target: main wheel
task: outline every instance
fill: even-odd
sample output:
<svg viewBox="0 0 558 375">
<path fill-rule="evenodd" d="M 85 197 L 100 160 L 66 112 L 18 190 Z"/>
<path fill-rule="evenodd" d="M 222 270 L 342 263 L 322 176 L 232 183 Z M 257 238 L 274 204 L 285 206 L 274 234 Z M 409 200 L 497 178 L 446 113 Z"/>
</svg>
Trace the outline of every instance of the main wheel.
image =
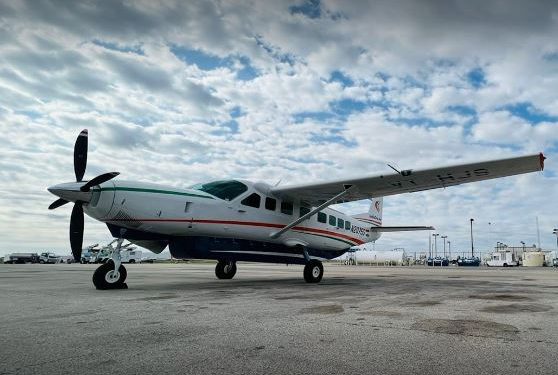
<svg viewBox="0 0 558 375">
<path fill-rule="evenodd" d="M 236 272 L 236 264 L 235 262 L 231 262 L 219 261 L 216 266 L 215 271 L 216 276 L 220 279 L 232 279 L 234 276 Z"/>
<path fill-rule="evenodd" d="M 117 272 L 114 269 L 114 263 L 111 261 L 103 264 L 96 269 L 93 275 L 93 283 L 97 289 L 102 290 L 123 288 L 127 276 L 127 272 L 124 266 L 121 264 Z"/>
<path fill-rule="evenodd" d="M 316 260 L 311 260 L 304 266 L 304 278 L 307 283 L 319 283 L 323 276 L 323 266 L 321 262 Z"/>
</svg>

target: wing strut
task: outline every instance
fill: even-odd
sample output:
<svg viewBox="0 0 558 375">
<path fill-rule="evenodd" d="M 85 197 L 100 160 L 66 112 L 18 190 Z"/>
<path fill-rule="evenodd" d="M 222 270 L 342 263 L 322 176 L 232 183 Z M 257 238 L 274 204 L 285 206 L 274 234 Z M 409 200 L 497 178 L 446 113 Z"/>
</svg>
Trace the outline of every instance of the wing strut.
<svg viewBox="0 0 558 375">
<path fill-rule="evenodd" d="M 344 190 L 330 199 L 294 221 L 284 227 L 278 231 L 274 232 L 270 234 L 270 238 L 275 239 L 277 238 L 290 229 L 305 220 L 314 215 L 323 209 L 334 203 L 337 200 L 347 194 L 353 189 L 354 185 L 344 185 Z"/>
</svg>

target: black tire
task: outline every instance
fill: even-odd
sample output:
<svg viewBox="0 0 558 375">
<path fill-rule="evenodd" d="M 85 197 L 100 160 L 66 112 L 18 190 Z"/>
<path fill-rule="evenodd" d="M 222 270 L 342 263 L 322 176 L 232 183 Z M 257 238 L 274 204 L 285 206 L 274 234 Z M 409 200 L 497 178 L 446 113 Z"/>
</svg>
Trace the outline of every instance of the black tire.
<svg viewBox="0 0 558 375">
<path fill-rule="evenodd" d="M 93 283 L 97 289 L 101 290 L 114 289 L 119 289 L 123 287 L 125 281 L 127 276 L 127 272 L 124 266 L 120 265 L 118 272 L 119 272 L 119 276 L 117 280 L 111 282 L 108 276 L 109 272 L 114 271 L 114 263 L 111 261 L 103 264 L 96 269 L 93 275 Z"/>
<path fill-rule="evenodd" d="M 321 262 L 316 260 L 311 260 L 304 266 L 304 278 L 307 283 L 319 283 L 323 276 L 323 266 Z"/>
<path fill-rule="evenodd" d="M 503 267 L 507 267 L 508 266 L 506 262 L 505 264 L 504 262 Z"/>
<path fill-rule="evenodd" d="M 128 262 L 131 264 L 135 263 L 135 259 L 132 259 Z"/>
<path fill-rule="evenodd" d="M 231 262 L 219 261 L 216 266 L 215 271 L 217 278 L 222 279 L 232 279 L 236 273 L 237 267 L 236 269 L 236 264 L 235 262 Z"/>
</svg>

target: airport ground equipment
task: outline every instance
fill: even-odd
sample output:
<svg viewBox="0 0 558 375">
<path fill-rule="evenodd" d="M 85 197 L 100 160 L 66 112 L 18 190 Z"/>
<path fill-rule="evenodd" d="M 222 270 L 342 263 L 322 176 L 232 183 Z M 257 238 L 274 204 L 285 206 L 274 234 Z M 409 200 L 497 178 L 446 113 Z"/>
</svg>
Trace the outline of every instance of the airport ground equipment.
<svg viewBox="0 0 558 375">
<path fill-rule="evenodd" d="M 6 264 L 13 264 L 34 263 L 38 263 L 39 261 L 39 255 L 36 253 L 12 253 L 4 256 L 3 261 Z"/>
<path fill-rule="evenodd" d="M 352 247 L 377 240 L 383 232 L 422 230 L 433 230 L 427 226 L 386 227 L 382 225 L 383 197 L 393 195 L 447 187 L 467 183 L 538 171 L 544 168 L 544 156 L 540 154 L 421 170 L 404 170 L 382 175 L 334 180 L 319 183 L 305 182 L 301 184 L 280 186 L 242 180 L 221 180 L 195 185 L 188 189 L 133 181 L 114 180 L 118 172 L 105 173 L 87 181 L 83 179 L 87 165 L 88 131 L 84 129 L 79 135 L 74 146 L 74 167 L 75 181 L 48 187 L 49 192 L 60 197 L 48 207 L 52 209 L 74 201 L 70 222 L 70 243 L 75 260 L 81 259 L 83 236 L 84 214 L 105 223 L 113 236 L 119 240 L 111 255 L 111 262 L 102 265 L 94 274 L 94 283 L 99 288 L 125 285 L 126 272 L 121 263 L 120 250 L 124 239 L 158 254 L 168 247 L 172 256 L 177 259 L 212 259 L 217 261 L 216 277 L 230 276 L 238 261 L 266 262 L 304 265 L 304 279 L 311 283 L 319 282 L 323 275 L 322 261 L 340 256 Z M 368 212 L 351 216 L 330 208 L 330 205 L 354 201 L 371 199 Z"/>
</svg>

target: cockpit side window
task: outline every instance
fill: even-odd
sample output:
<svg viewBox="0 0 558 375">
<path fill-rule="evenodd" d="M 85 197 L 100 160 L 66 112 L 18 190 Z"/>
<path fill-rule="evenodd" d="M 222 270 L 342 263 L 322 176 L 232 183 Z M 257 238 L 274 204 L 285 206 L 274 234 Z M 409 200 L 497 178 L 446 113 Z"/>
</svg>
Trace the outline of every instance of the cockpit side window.
<svg viewBox="0 0 558 375">
<path fill-rule="evenodd" d="M 202 191 L 212 195 L 218 198 L 229 201 L 234 199 L 249 189 L 245 184 L 235 180 L 226 180 L 224 181 L 216 181 L 204 184 L 195 185 L 190 188 Z"/>
<path fill-rule="evenodd" d="M 251 207 L 258 208 L 260 207 L 261 197 L 256 193 L 252 193 L 252 194 L 245 198 L 241 201 L 241 204 Z"/>
</svg>

